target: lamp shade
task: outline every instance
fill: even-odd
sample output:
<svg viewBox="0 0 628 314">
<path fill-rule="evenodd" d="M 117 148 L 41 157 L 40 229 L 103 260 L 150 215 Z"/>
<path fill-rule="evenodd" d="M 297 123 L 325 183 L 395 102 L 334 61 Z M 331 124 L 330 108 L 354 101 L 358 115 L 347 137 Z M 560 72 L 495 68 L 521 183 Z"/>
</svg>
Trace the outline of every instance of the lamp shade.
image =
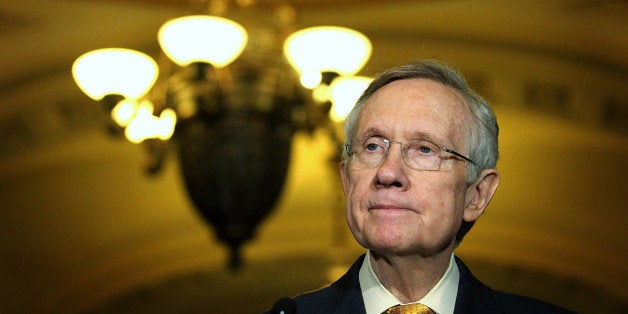
<svg viewBox="0 0 628 314">
<path fill-rule="evenodd" d="M 353 109 L 357 100 L 368 86 L 373 80 L 373 78 L 360 76 L 354 76 L 350 77 L 338 77 L 330 84 L 330 95 L 332 106 L 329 114 L 332 121 L 339 122 L 344 121 L 349 112 Z"/>
<path fill-rule="evenodd" d="M 73 78 L 81 90 L 90 97 L 95 100 L 100 100 L 107 95 L 121 95 L 127 98 L 136 99 L 146 94 L 156 81 L 158 74 L 158 67 L 155 61 L 149 56 L 145 54 L 131 49 L 115 48 L 107 48 L 91 51 L 80 56 L 74 63 L 72 69 Z"/>
<path fill-rule="evenodd" d="M 246 31 L 241 25 L 231 20 L 219 17 L 204 15 L 194 15 L 174 19 L 167 22 L 161 27 L 158 33 L 158 41 L 165 54 L 174 62 L 180 66 L 185 66 L 195 62 L 202 62 L 209 63 L 215 67 L 224 67 L 238 58 L 246 46 L 248 38 Z"/>
<path fill-rule="evenodd" d="M 366 36 L 359 32 L 348 28 L 333 26 L 319 26 L 302 29 L 290 35 L 284 43 L 284 54 L 291 65 L 304 77 L 311 77 L 323 72 L 333 72 L 340 75 L 351 76 L 358 72 L 366 63 L 370 57 L 372 50 L 372 46 L 370 41 Z"/>
</svg>

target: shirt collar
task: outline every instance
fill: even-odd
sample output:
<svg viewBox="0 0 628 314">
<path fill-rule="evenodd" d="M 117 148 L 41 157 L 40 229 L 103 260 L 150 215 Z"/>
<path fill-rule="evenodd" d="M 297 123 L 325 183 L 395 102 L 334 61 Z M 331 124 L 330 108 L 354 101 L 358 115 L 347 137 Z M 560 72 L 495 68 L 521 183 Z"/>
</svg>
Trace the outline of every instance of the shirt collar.
<svg viewBox="0 0 628 314">
<path fill-rule="evenodd" d="M 374 272 L 371 264 L 370 255 L 370 251 L 368 251 L 359 272 L 359 280 L 367 314 L 380 314 L 390 307 L 401 303 L 398 299 L 383 286 Z M 428 306 L 438 314 L 452 314 L 454 309 L 457 294 L 459 278 L 459 270 L 452 254 L 447 270 L 437 284 L 429 291 L 427 295 L 417 302 Z"/>
</svg>

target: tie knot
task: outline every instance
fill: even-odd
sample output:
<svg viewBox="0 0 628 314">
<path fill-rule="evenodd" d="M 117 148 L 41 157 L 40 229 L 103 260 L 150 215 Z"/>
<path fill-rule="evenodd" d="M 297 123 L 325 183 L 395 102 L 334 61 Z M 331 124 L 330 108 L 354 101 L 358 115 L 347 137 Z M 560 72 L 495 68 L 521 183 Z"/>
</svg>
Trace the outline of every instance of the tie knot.
<svg viewBox="0 0 628 314">
<path fill-rule="evenodd" d="M 419 303 L 410 304 L 396 305 L 388 309 L 384 314 L 436 314 L 433 310 L 427 306 Z"/>
</svg>

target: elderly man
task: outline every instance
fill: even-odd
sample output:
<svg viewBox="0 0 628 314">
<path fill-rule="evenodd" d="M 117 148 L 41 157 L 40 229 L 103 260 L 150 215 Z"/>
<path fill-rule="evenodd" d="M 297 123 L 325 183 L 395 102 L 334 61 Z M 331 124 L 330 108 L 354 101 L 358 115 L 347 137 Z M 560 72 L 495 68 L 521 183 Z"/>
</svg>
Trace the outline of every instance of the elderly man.
<svg viewBox="0 0 628 314">
<path fill-rule="evenodd" d="M 485 100 L 470 89 L 456 71 L 436 61 L 421 61 L 402 66 L 383 73 L 367 88 L 345 122 L 346 145 L 340 170 L 346 202 L 346 214 L 349 227 L 358 243 L 368 249 L 342 278 L 328 287 L 279 302 L 274 307 L 276 311 L 307 313 L 565 313 L 569 311 L 538 300 L 492 290 L 477 280 L 461 260 L 454 256 L 454 250 L 474 223 L 483 213 L 499 184 L 499 174 L 496 169 L 498 127 L 494 113 Z"/>
</svg>

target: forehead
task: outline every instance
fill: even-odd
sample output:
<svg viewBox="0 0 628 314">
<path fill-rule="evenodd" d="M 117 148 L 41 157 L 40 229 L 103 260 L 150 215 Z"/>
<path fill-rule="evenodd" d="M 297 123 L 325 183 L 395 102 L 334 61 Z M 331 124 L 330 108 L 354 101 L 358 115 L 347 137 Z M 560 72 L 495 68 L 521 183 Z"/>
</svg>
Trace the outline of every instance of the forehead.
<svg viewBox="0 0 628 314">
<path fill-rule="evenodd" d="M 461 94 L 452 88 L 432 80 L 424 79 L 405 79 L 392 82 L 381 88 L 368 99 L 360 116 L 357 132 L 358 136 L 366 130 L 378 130 L 385 134 L 379 134 L 399 140 L 406 140 L 411 138 L 416 134 L 427 134 L 444 143 L 449 144 L 455 143 L 462 139 L 466 134 L 464 126 L 470 117 L 470 113 Z"/>
</svg>

